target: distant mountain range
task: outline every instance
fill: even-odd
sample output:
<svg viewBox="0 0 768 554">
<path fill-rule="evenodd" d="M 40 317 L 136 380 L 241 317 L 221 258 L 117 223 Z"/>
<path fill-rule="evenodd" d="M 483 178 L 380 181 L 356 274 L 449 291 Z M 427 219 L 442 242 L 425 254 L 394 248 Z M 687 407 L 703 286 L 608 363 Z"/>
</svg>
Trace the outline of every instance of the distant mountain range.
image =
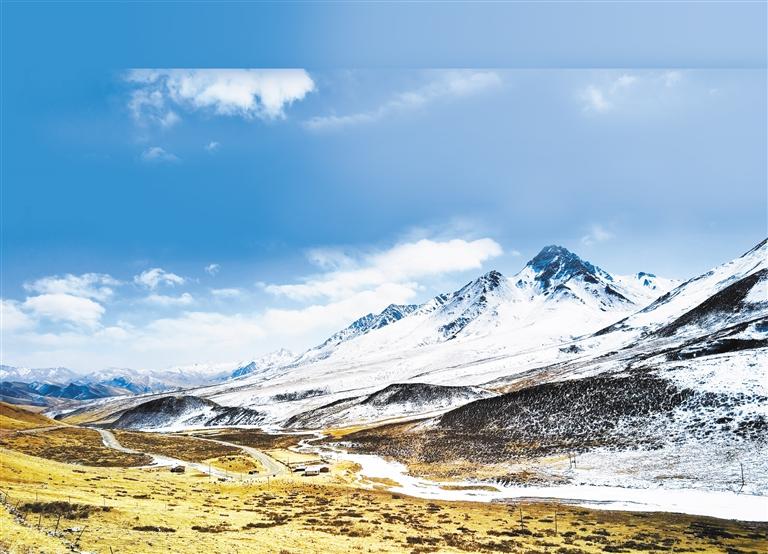
<svg viewBox="0 0 768 554">
<path fill-rule="evenodd" d="M 67 400 L 90 400 L 118 396 L 129 396 L 172 391 L 219 382 L 253 374 L 262 374 L 274 367 L 284 365 L 297 357 L 283 348 L 247 363 L 231 364 L 197 364 L 189 366 L 182 366 L 161 370 L 139 370 L 127 368 L 111 368 L 83 375 L 66 368 L 18 368 L 6 365 L 0 366 L 0 400 L 11 403 L 41 406 L 56 406 Z"/>
</svg>

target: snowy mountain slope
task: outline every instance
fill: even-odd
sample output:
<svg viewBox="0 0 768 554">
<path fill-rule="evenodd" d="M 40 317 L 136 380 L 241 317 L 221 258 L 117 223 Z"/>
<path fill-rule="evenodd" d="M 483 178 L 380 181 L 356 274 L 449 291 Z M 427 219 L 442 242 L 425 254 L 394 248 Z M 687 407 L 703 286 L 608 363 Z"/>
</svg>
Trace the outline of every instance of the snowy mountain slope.
<svg viewBox="0 0 768 554">
<path fill-rule="evenodd" d="M 416 425 L 402 425 L 395 431 L 373 429 L 344 437 L 359 451 L 384 455 L 408 462 L 449 463 L 461 460 L 475 464 L 506 464 L 512 477 L 519 470 L 543 483 L 566 483 L 647 488 L 698 488 L 768 495 L 768 297 L 766 289 L 766 246 L 764 242 L 746 255 L 687 282 L 656 303 L 607 330 L 572 342 L 566 350 L 571 358 L 500 378 L 486 385 L 501 388 L 506 394 L 472 402 Z M 553 458 L 578 456 L 578 466 L 551 463 Z M 635 318 L 643 318 L 646 326 L 634 326 Z"/>
<path fill-rule="evenodd" d="M 253 407 L 267 413 L 267 421 L 278 423 L 302 412 L 346 398 L 369 395 L 391 383 L 425 382 L 443 385 L 477 385 L 503 375 L 509 375 L 559 360 L 571 360 L 572 354 L 558 350 L 564 343 L 602 328 L 641 308 L 646 295 L 664 294 L 664 281 L 659 280 L 652 292 L 641 295 L 617 278 L 563 248 L 552 246 L 545 249 L 511 279 L 495 271 L 483 275 L 454 292 L 439 295 L 417 307 L 392 306 L 377 316 L 365 316 L 281 370 L 260 375 L 249 375 L 231 382 L 195 389 L 194 394 L 210 398 L 224 405 Z M 301 400 L 276 402 L 274 398 L 290 398 Z"/>
<path fill-rule="evenodd" d="M 521 383 L 544 382 L 617 370 L 633 359 L 642 359 L 651 353 L 682 348 L 687 342 L 698 340 L 696 336 L 659 337 L 656 342 L 640 341 L 640 337 L 663 327 L 696 307 L 696 300 L 704 301 L 746 276 L 755 274 L 766 265 L 765 242 L 745 255 L 681 285 L 665 296 L 675 301 L 658 301 L 645 308 L 633 304 L 638 295 L 624 281 L 558 247 L 548 247 L 511 280 L 501 280 L 495 275 L 485 275 L 455 293 L 439 296 L 397 323 L 341 345 L 325 360 L 296 367 L 282 378 L 261 383 L 259 392 L 245 387 L 237 391 L 211 390 L 220 402 L 263 404 L 266 391 L 298 386 L 328 389 L 330 394 L 303 405 L 306 410 L 321 406 L 320 401 L 340 400 L 342 391 L 354 392 L 346 397 L 373 393 L 370 383 L 424 381 L 435 384 L 512 386 L 519 387 Z M 705 334 L 713 332 L 754 311 L 746 305 L 759 305 L 763 280 L 757 277 L 749 291 L 743 293 L 741 303 L 728 308 L 732 314 L 721 321 L 709 321 Z M 439 329 L 448 322 L 461 320 L 470 306 L 474 311 L 453 339 L 440 342 Z M 601 329 L 600 323 L 628 312 L 634 312 L 612 331 L 588 334 Z M 278 420 L 301 406 L 282 406 L 270 415 Z M 661 280 L 654 290 L 661 295 L 672 282 Z M 627 326 L 634 318 L 645 318 L 644 326 Z M 648 315 L 659 308 L 658 316 Z"/>
<path fill-rule="evenodd" d="M 403 305 L 391 304 L 379 314 L 370 313 L 355 321 L 346 328 L 334 334 L 321 344 L 306 351 L 295 361 L 294 365 L 328 357 L 338 345 L 394 323 L 413 313 L 419 307 L 415 305 Z"/>
<path fill-rule="evenodd" d="M 390 418 L 410 417 L 448 410 L 469 402 L 495 395 L 492 392 L 474 387 L 454 387 L 416 383 L 390 385 L 381 390 L 369 395 L 343 399 L 303 413 L 286 421 L 285 426 L 291 428 L 301 428 L 318 429 L 367 423 Z"/>
<path fill-rule="evenodd" d="M 15 367 L 7 365 L 0 365 L 0 381 L 32 383 L 32 382 L 43 383 L 59 384 L 63 385 L 75 380 L 81 376 L 70 369 L 62 367 L 48 368 L 35 368 Z"/>
<path fill-rule="evenodd" d="M 238 368 L 230 374 L 232 378 L 237 378 L 254 374 L 263 374 L 269 370 L 278 369 L 289 365 L 298 357 L 294 353 L 286 349 L 282 348 L 258 358 L 251 362 Z"/>
<path fill-rule="evenodd" d="M 254 425 L 260 423 L 263 419 L 263 414 L 245 408 L 223 407 L 211 401 L 192 396 L 168 396 L 144 402 L 124 412 L 109 426 L 113 428 L 130 429 L 163 429 L 189 427 L 247 425 Z"/>
<path fill-rule="evenodd" d="M 276 426 L 297 415 L 343 401 L 352 406 L 351 398 L 363 398 L 392 383 L 428 383 L 433 385 L 484 386 L 510 391 L 544 383 L 581 378 L 626 370 L 663 351 L 672 358 L 691 356 L 693 351 L 722 352 L 731 349 L 739 333 L 759 333 L 760 327 L 738 329 L 731 324 L 742 322 L 746 313 L 761 314 L 749 306 L 761 304 L 763 281 L 759 276 L 750 287 L 742 283 L 729 308 L 703 309 L 710 315 L 730 310 L 730 316 L 703 321 L 703 326 L 686 324 L 670 337 L 656 333 L 713 296 L 766 267 L 766 246 L 764 242 L 746 255 L 667 291 L 675 283 L 643 274 L 626 277 L 612 275 L 561 247 L 547 247 L 511 279 L 491 271 L 452 293 L 441 294 L 405 314 L 401 312 L 377 328 L 369 328 L 374 318 L 364 317 L 349 329 L 343 340 L 327 341 L 313 351 L 323 350 L 321 357 L 304 356 L 281 369 L 195 389 L 189 393 L 211 399 L 225 406 L 247 406 L 265 414 L 265 423 Z M 725 307 L 719 296 L 709 304 Z"/>
<path fill-rule="evenodd" d="M 761 242 L 738 258 L 716 267 L 705 273 L 689 280 L 666 293 L 637 313 L 601 331 L 601 335 L 616 331 L 652 331 L 664 326 L 735 282 L 767 268 L 768 268 L 768 239 Z M 756 287 L 751 301 L 765 301 L 768 295 L 764 281 L 761 286 Z"/>
<path fill-rule="evenodd" d="M 697 488 L 715 490 L 741 490 L 750 494 L 768 495 L 768 363 L 768 337 L 753 348 L 714 353 L 683 360 L 670 360 L 667 352 L 644 360 L 636 367 L 625 366 L 623 370 L 529 385 L 493 398 L 475 401 L 418 424 L 402 424 L 396 429 L 372 429 L 344 437 L 356 451 L 388 456 L 404 462 L 494 464 L 507 466 L 511 480 L 521 471 L 527 482 L 584 484 L 646 488 Z M 576 466 L 552 462 L 566 456 L 579 459 Z M 739 469 L 749 475 L 746 484 L 739 479 Z"/>
</svg>

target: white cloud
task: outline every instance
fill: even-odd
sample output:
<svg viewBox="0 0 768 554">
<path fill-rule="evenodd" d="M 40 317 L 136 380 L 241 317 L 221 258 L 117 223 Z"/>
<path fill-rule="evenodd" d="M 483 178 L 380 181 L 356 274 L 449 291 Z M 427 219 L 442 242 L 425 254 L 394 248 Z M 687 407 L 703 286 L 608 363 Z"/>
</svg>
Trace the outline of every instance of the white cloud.
<svg viewBox="0 0 768 554">
<path fill-rule="evenodd" d="M 220 264 L 215 263 L 211 263 L 204 268 L 205 272 L 212 276 L 215 276 L 220 270 Z"/>
<path fill-rule="evenodd" d="M 211 312 L 186 312 L 179 317 L 159 319 L 151 322 L 138 332 L 135 347 L 141 351 L 153 350 L 168 352 L 172 350 L 181 351 L 193 351 L 204 357 L 197 359 L 206 359 L 213 351 L 230 360 L 233 352 L 241 352 L 264 336 L 264 331 L 255 317 L 237 314 L 229 315 Z"/>
<path fill-rule="evenodd" d="M 80 275 L 66 274 L 62 276 L 47 276 L 31 282 L 24 283 L 23 288 L 30 292 L 45 294 L 67 294 L 102 301 L 108 300 L 113 295 L 115 286 L 119 286 L 121 282 L 107 274 L 95 273 L 87 273 Z"/>
<path fill-rule="evenodd" d="M 614 108 L 615 102 L 620 96 L 624 90 L 628 89 L 636 84 L 639 79 L 636 75 L 625 74 L 621 74 L 606 81 L 600 85 L 590 84 L 582 91 L 581 96 L 586 111 L 601 112 L 606 112 Z"/>
<path fill-rule="evenodd" d="M 178 306 L 186 306 L 194 303 L 194 299 L 191 294 L 185 292 L 178 296 L 151 294 L 142 300 L 147 303 L 165 307 Z"/>
<path fill-rule="evenodd" d="M 205 146 L 205 150 L 211 153 L 215 152 L 216 151 L 220 148 L 220 143 L 216 141 L 211 141 Z"/>
<path fill-rule="evenodd" d="M 633 75 L 626 74 L 622 74 L 613 81 L 610 85 L 610 92 L 614 94 L 621 90 L 629 87 L 633 85 L 638 82 L 638 77 Z"/>
<path fill-rule="evenodd" d="M 591 85 L 586 88 L 582 94 L 582 97 L 585 102 L 585 109 L 589 109 L 598 112 L 605 112 L 613 106 L 607 100 L 603 91 L 597 87 Z"/>
<path fill-rule="evenodd" d="M 361 252 L 330 248 L 311 250 L 307 256 L 320 272 L 289 285 L 264 285 L 276 295 L 302 301 L 295 309 L 276 305 L 257 311 L 233 314 L 223 310 L 189 311 L 200 299 L 188 293 L 163 294 L 162 286 L 176 286 L 188 282 L 185 278 L 160 268 L 151 268 L 135 276 L 133 281 L 148 291 L 129 306 L 137 312 L 114 313 L 122 304 L 111 305 L 110 314 L 118 323 L 107 323 L 104 307 L 94 299 L 63 292 L 49 292 L 28 298 L 25 302 L 5 301 L 1 307 L 4 332 L 12 333 L 13 341 L 8 341 L 8 358 L 24 364 L 64 364 L 80 369 L 95 369 L 112 365 L 143 367 L 161 367 L 165 365 L 250 358 L 261 350 L 266 351 L 277 345 L 300 349 L 317 343 L 365 313 L 380 311 L 390 303 L 412 302 L 451 272 L 480 269 L 484 262 L 502 254 L 501 246 L 487 237 L 475 240 L 414 238 L 383 250 Z M 75 280 L 57 276 L 45 282 L 46 290 L 65 290 L 108 298 L 108 293 L 99 291 L 103 284 L 87 286 L 98 279 Z M 212 289 L 204 302 L 240 308 L 249 291 L 233 288 Z M 139 308 L 153 305 L 169 310 L 169 317 L 153 319 L 153 310 Z M 35 330 L 38 320 L 64 323 L 53 330 Z M 44 289 L 41 279 L 35 291 Z"/>
<path fill-rule="evenodd" d="M 153 268 L 144 271 L 140 274 L 133 277 L 135 283 L 146 287 L 152 290 L 156 289 L 160 285 L 167 285 L 171 286 L 184 284 L 186 280 L 185 278 L 170 272 L 167 272 L 161 268 Z"/>
<path fill-rule="evenodd" d="M 598 75 L 597 82 L 592 82 L 580 89 L 579 96 L 585 112 L 600 113 L 606 113 L 614 111 L 620 108 L 638 108 L 644 105 L 652 105 L 662 99 L 669 96 L 670 90 L 678 85 L 684 79 L 681 71 L 672 70 L 663 72 L 648 71 L 631 74 L 625 73 L 617 75 L 613 72 L 603 72 Z"/>
<path fill-rule="evenodd" d="M 232 298 L 240 296 L 243 292 L 239 289 L 235 288 L 223 288 L 219 289 L 212 289 L 211 294 L 217 297 L 222 298 Z"/>
<path fill-rule="evenodd" d="M 389 284 L 411 283 L 411 288 L 415 279 L 452 272 L 479 269 L 485 261 L 502 254 L 502 247 L 490 238 L 469 241 L 458 239 L 439 241 L 424 239 L 414 242 L 399 244 L 388 250 L 364 255 L 355 263 L 355 267 L 331 270 L 319 275 L 309 276 L 300 284 L 266 285 L 265 290 L 276 295 L 281 295 L 296 300 L 304 300 L 320 297 L 335 299 L 345 298 L 363 289 Z M 328 268 L 327 262 L 323 258 L 321 267 Z M 344 254 L 339 254 L 336 259 L 343 259 Z"/>
<path fill-rule="evenodd" d="M 141 159 L 146 162 L 178 162 L 179 158 L 175 155 L 158 146 L 152 146 L 144 150 L 141 155 Z"/>
<path fill-rule="evenodd" d="M 12 332 L 29 328 L 34 326 L 35 322 L 31 317 L 21 310 L 20 305 L 17 301 L 0 299 L 0 331 L 7 332 Z"/>
<path fill-rule="evenodd" d="M 591 226 L 589 232 L 581 238 L 581 243 L 586 246 L 591 246 L 597 243 L 604 242 L 613 238 L 614 234 L 598 224 L 596 224 Z"/>
<path fill-rule="evenodd" d="M 316 116 L 304 122 L 306 128 L 316 131 L 334 129 L 361 124 L 372 123 L 397 112 L 415 109 L 442 98 L 469 96 L 497 86 L 501 84 L 501 79 L 497 73 L 492 71 L 466 70 L 442 70 L 431 72 L 433 79 L 425 85 L 414 90 L 399 93 L 386 102 L 370 110 L 346 115 L 336 115 Z"/>
<path fill-rule="evenodd" d="M 27 298 L 23 304 L 23 308 L 33 313 L 35 316 L 53 321 L 67 322 L 87 327 L 97 327 L 104 312 L 104 307 L 91 299 L 75 296 L 68 294 L 56 293 L 54 294 L 45 294 Z"/>
<path fill-rule="evenodd" d="M 168 109 L 167 105 L 174 105 L 187 110 L 206 110 L 219 115 L 238 116 L 246 118 L 275 119 L 285 117 L 285 108 L 294 102 L 300 100 L 315 89 L 315 83 L 304 69 L 133 69 L 126 74 L 125 79 L 136 87 L 128 107 L 138 120 L 146 116 L 155 117 Z"/>
<path fill-rule="evenodd" d="M 386 283 L 371 289 L 353 293 L 342 299 L 324 304 L 315 304 L 297 309 L 268 309 L 261 319 L 261 324 L 268 333 L 274 336 L 300 336 L 309 334 L 319 329 L 329 332 L 343 328 L 356 319 L 367 313 L 379 312 L 391 303 L 404 303 L 413 300 L 417 292 L 414 284 Z"/>
<path fill-rule="evenodd" d="M 136 122 L 143 125 L 149 123 L 153 123 L 163 128 L 169 128 L 180 122 L 181 119 L 176 112 L 166 107 L 166 103 L 163 95 L 161 91 L 141 88 L 136 90 L 132 91 L 128 105 L 129 111 Z"/>
<path fill-rule="evenodd" d="M 335 248 L 317 248 L 307 251 L 307 258 L 312 264 L 325 270 L 336 270 L 344 268 L 350 268 L 355 265 L 355 261 L 352 257 L 340 250 Z"/>
</svg>

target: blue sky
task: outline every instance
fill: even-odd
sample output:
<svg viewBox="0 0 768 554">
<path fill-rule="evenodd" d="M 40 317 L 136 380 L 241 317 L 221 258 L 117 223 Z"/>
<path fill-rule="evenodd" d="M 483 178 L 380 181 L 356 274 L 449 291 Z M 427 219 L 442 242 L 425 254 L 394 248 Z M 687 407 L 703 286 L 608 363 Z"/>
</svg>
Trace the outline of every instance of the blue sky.
<svg viewBox="0 0 768 554">
<path fill-rule="evenodd" d="M 677 4 L 655 7 L 588 4 L 442 6 L 242 5 L 88 5 L 3 5 L 2 156 L 2 231 L 3 364 L 40 366 L 66 365 L 83 371 L 109 366 L 149 367 L 244 360 L 283 345 L 300 351 L 358 316 L 393 302 L 420 302 L 492 268 L 513 274 L 545 244 L 560 243 L 611 272 L 645 271 L 687 278 L 740 254 L 766 235 L 766 86 L 765 53 L 764 4 Z"/>
</svg>

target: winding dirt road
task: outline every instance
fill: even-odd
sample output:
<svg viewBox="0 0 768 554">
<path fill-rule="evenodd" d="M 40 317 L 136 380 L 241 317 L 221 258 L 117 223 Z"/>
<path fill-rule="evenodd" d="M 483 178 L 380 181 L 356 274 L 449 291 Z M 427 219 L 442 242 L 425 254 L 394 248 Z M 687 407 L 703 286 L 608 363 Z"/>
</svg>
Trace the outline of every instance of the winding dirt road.
<svg viewBox="0 0 768 554">
<path fill-rule="evenodd" d="M 266 471 L 253 475 L 226 471 L 203 463 L 186 461 L 166 456 L 154 454 L 150 452 L 143 452 L 123 447 L 111 431 L 99 428 L 93 428 L 101 434 L 103 444 L 107 447 L 121 452 L 135 454 L 144 454 L 150 456 L 153 460 L 153 465 L 164 466 L 183 466 L 220 479 L 231 480 L 246 480 L 254 477 L 275 476 L 288 473 L 287 468 L 272 458 L 260 451 L 253 448 L 222 441 L 210 439 L 202 439 L 239 449 L 252 457 L 260 463 Z"/>
</svg>

